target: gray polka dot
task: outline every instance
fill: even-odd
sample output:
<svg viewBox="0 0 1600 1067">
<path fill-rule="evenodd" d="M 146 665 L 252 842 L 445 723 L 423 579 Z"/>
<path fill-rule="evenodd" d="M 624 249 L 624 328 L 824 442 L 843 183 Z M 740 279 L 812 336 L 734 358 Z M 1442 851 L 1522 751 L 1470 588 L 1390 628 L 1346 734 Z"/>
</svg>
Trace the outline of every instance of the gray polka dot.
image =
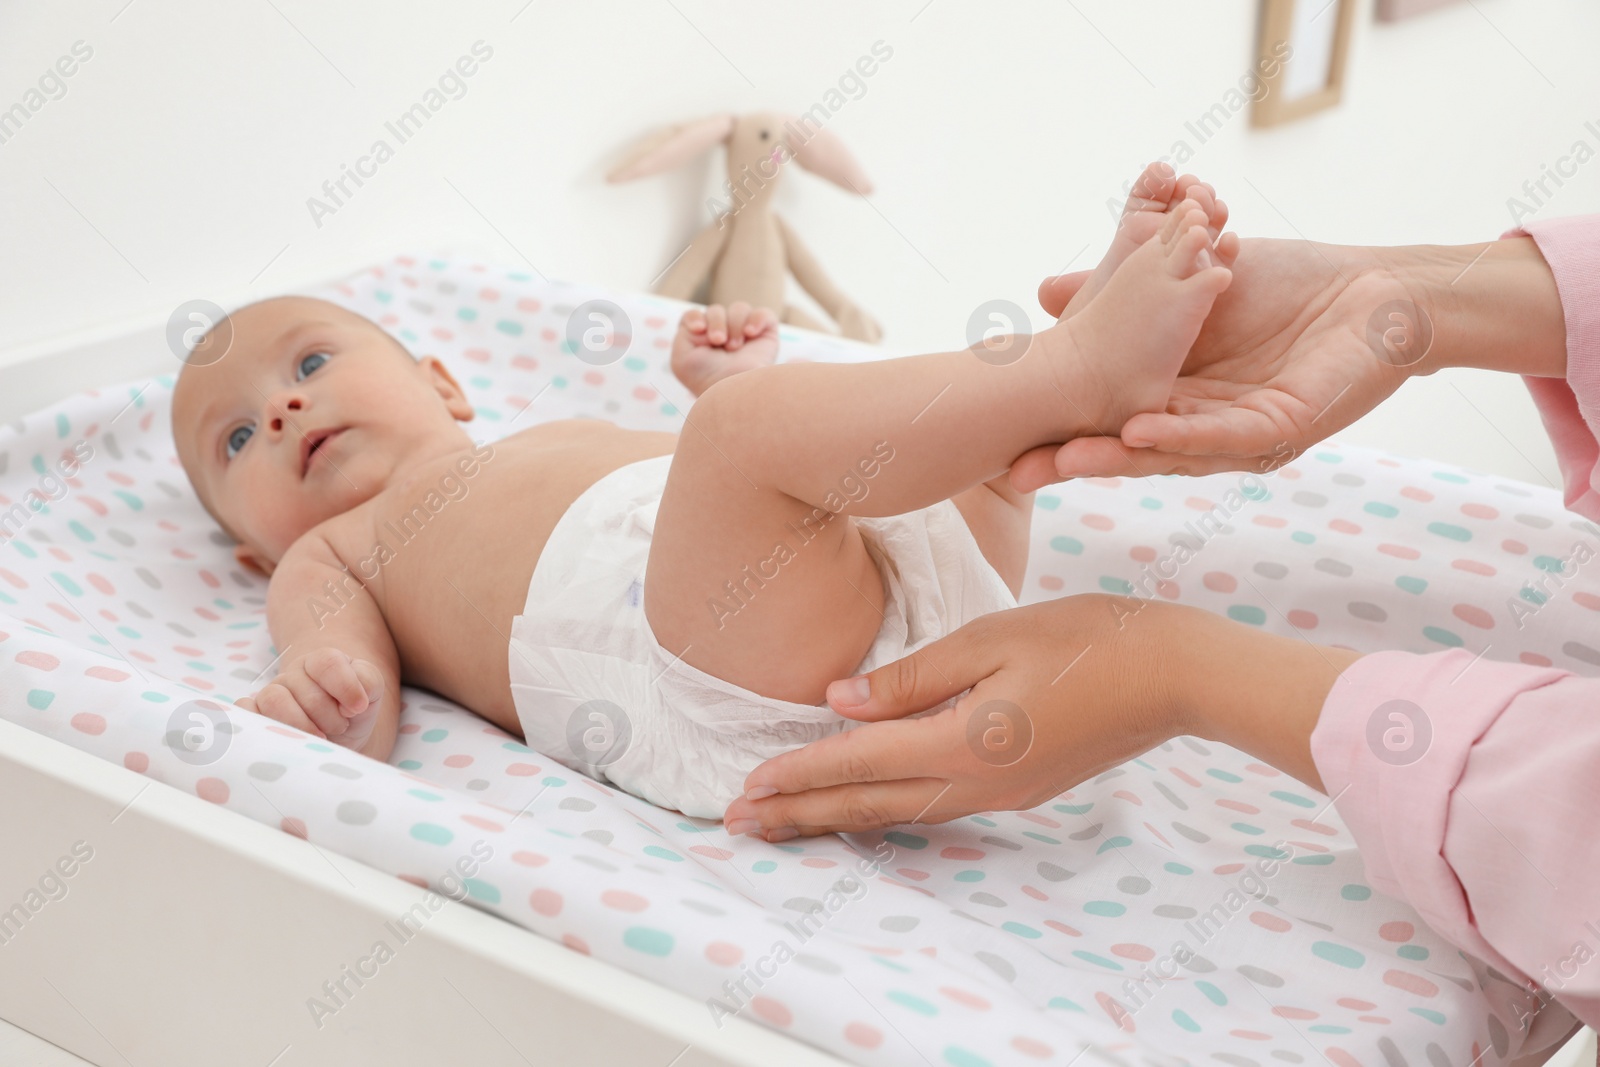
<svg viewBox="0 0 1600 1067">
<path fill-rule="evenodd" d="M 1195 753 L 1202 755 L 1210 755 L 1211 751 L 1209 747 L 1202 743 L 1198 739 L 1187 736 L 1182 736 L 1178 740 Z"/>
<path fill-rule="evenodd" d="M 992 846 L 1014 851 L 1020 851 L 1023 846 L 1018 843 L 1005 838 L 994 836 L 984 836 L 981 841 Z"/>
<path fill-rule="evenodd" d="M 1279 988 L 1285 985 L 1285 980 L 1279 975 L 1256 966 L 1248 964 L 1244 964 L 1237 967 L 1238 972 L 1253 983 L 1273 988 Z"/>
<path fill-rule="evenodd" d="M 1353 573 L 1353 567 L 1346 563 L 1331 558 L 1323 557 L 1314 564 L 1315 568 L 1319 571 L 1341 577 L 1350 577 Z"/>
<path fill-rule="evenodd" d="M 377 808 L 369 802 L 357 800 L 350 800 L 340 803 L 336 810 L 336 817 L 339 821 L 352 825 L 362 826 L 370 824 L 376 818 Z"/>
<path fill-rule="evenodd" d="M 100 442 L 110 454 L 112 458 L 120 461 L 123 457 L 121 450 L 120 443 L 115 434 L 107 433 L 100 438 Z"/>
<path fill-rule="evenodd" d="M 1379 1037 L 1377 1044 L 1384 1057 L 1388 1067 L 1408 1067 L 1408 1062 L 1394 1041 L 1388 1036 Z"/>
<path fill-rule="evenodd" d="M 910 916 L 888 916 L 880 920 L 879 924 L 882 929 L 896 933 L 904 933 L 913 929 L 921 922 L 918 918 Z"/>
<path fill-rule="evenodd" d="M 1501 484 L 1494 487 L 1498 490 L 1514 496 L 1527 497 L 1531 495 L 1527 490 L 1517 486 Z"/>
<path fill-rule="evenodd" d="M 1008 961 L 1001 957 L 992 953 L 984 951 L 979 951 L 973 954 L 976 958 L 1009 983 L 1016 979 L 1016 968 Z"/>
<path fill-rule="evenodd" d="M 1191 955 L 1181 964 L 1187 969 L 1199 973 L 1210 973 L 1217 970 L 1217 965 L 1205 957 L 1198 955 Z"/>
<path fill-rule="evenodd" d="M 1165 798 L 1180 810 L 1188 810 L 1188 805 L 1166 785 L 1159 781 L 1152 783 L 1157 791 L 1161 793 Z"/>
<path fill-rule="evenodd" d="M 842 967 L 832 961 L 822 957 L 807 953 L 800 953 L 795 956 L 796 962 L 816 972 L 831 975 L 837 975 L 842 973 Z"/>
<path fill-rule="evenodd" d="M 1297 1064 L 1304 1062 L 1304 1057 L 1298 1053 L 1288 1050 L 1283 1049 L 1273 1050 L 1271 1055 L 1275 1059 L 1285 1062 Z"/>
<path fill-rule="evenodd" d="M 169 621 L 167 624 L 168 628 L 177 633 L 181 636 L 192 639 L 196 636 L 195 632 L 187 627 L 175 622 Z"/>
<path fill-rule="evenodd" d="M 1571 657 L 1593 665 L 1600 665 L 1600 652 L 1590 646 L 1574 641 L 1570 641 L 1563 645 L 1563 652 Z"/>
<path fill-rule="evenodd" d="M 1519 514 L 1514 517 L 1517 522 L 1536 529 L 1548 529 L 1553 525 L 1552 520 L 1546 517 L 1532 514 Z"/>
<path fill-rule="evenodd" d="M 1181 905 L 1169 904 L 1158 905 L 1153 910 L 1154 914 L 1159 917 L 1183 920 L 1193 918 L 1197 913 L 1195 908 Z"/>
<path fill-rule="evenodd" d="M 1498 1056 L 1504 1058 L 1509 1048 L 1509 1036 L 1504 1026 L 1497 1017 L 1491 1014 L 1487 1019 L 1487 1024 L 1491 1044 Z"/>
<path fill-rule="evenodd" d="M 1117 883 L 1119 891 L 1133 895 L 1142 895 L 1150 890 L 1151 884 L 1147 879 L 1134 875 L 1121 877 Z"/>
<path fill-rule="evenodd" d="M 235 543 L 228 535 L 219 530 L 214 530 L 209 533 L 208 538 L 213 544 L 226 548 L 231 548 Z"/>
<path fill-rule="evenodd" d="M 566 797 L 557 805 L 561 809 L 584 812 L 593 810 L 596 806 L 594 802 L 583 798 Z"/>
<path fill-rule="evenodd" d="M 142 619 L 150 619 L 154 617 L 151 612 L 142 605 L 132 601 L 128 601 L 126 605 L 130 612 Z"/>
<path fill-rule="evenodd" d="M 1205 843 L 1210 841 L 1210 836 L 1198 830 L 1178 822 L 1173 822 L 1172 825 L 1175 831 L 1186 838 L 1196 843 Z"/>
<path fill-rule="evenodd" d="M 1260 1067 L 1259 1061 L 1233 1053 L 1221 1052 L 1212 1053 L 1212 1058 L 1235 1067 Z"/>
<path fill-rule="evenodd" d="M 1076 872 L 1072 871 L 1048 861 L 1041 861 L 1036 868 L 1041 877 L 1053 882 L 1058 882 L 1074 877 Z"/>
<path fill-rule="evenodd" d="M 119 528 L 113 528 L 108 533 L 112 540 L 126 547 L 132 547 L 136 544 L 136 540 L 129 534 Z"/>
<path fill-rule="evenodd" d="M 158 578 L 146 567 L 140 566 L 135 569 L 135 574 L 151 588 L 157 590 L 162 589 L 162 584 Z"/>
<path fill-rule="evenodd" d="M 321 765 L 319 770 L 332 776 L 348 780 L 354 780 L 363 777 L 362 772 L 341 764 L 329 762 Z"/>
<path fill-rule="evenodd" d="M 812 898 L 802 896 L 791 898 L 783 902 L 783 908 L 803 913 L 810 913 L 824 910 L 821 902 Z"/>
<path fill-rule="evenodd" d="M 284 765 L 273 762 L 257 762 L 250 765 L 247 772 L 250 776 L 259 780 L 270 782 L 276 781 L 284 775 L 287 769 Z"/>
<path fill-rule="evenodd" d="M 441 280 L 437 285 L 438 292 L 449 294 L 456 292 L 458 287 L 454 282 L 446 281 Z"/>
<path fill-rule="evenodd" d="M 438 713 L 449 714 L 457 710 L 449 706 L 430 702 L 420 702 L 417 706 L 421 709 L 433 713 Z"/>
<path fill-rule="evenodd" d="M 169 482 L 157 478 L 154 483 L 171 498 L 177 500 L 189 498 L 190 494 Z"/>
<path fill-rule="evenodd" d="M 1095 823 L 1084 829 L 1067 835 L 1073 840 L 1078 841 L 1083 841 L 1095 839 L 1100 837 L 1103 823 Z"/>
<path fill-rule="evenodd" d="M 425 314 L 432 314 L 434 309 L 433 305 L 427 303 L 413 298 L 409 303 L 412 308 Z"/>
<path fill-rule="evenodd" d="M 696 912 L 715 917 L 721 917 L 726 914 L 725 910 L 711 904 L 696 900 L 686 898 L 679 901 L 682 905 Z"/>
<path fill-rule="evenodd" d="M 975 903 L 991 907 L 1002 908 L 1007 906 L 1007 902 L 1001 898 L 991 893 L 981 891 L 973 893 L 969 896 L 969 900 Z"/>
<path fill-rule="evenodd" d="M 1279 563 L 1267 561 L 1262 561 L 1255 564 L 1252 569 L 1256 573 L 1271 580 L 1282 580 L 1289 572 L 1287 567 Z"/>
<path fill-rule="evenodd" d="M 1324 494 L 1302 490 L 1294 493 L 1292 498 L 1295 503 L 1310 507 L 1321 507 L 1327 504 L 1328 499 Z"/>
<path fill-rule="evenodd" d="M 1385 622 L 1388 617 L 1387 612 L 1381 606 L 1368 602 L 1351 602 L 1348 606 L 1349 612 L 1354 616 L 1364 620 L 1376 622 Z"/>
<path fill-rule="evenodd" d="M 1361 476 L 1346 472 L 1339 472 L 1334 474 L 1332 480 L 1334 483 L 1342 486 L 1353 487 L 1364 485 L 1366 480 Z"/>
<path fill-rule="evenodd" d="M 575 857 L 577 860 L 597 869 L 610 873 L 616 873 L 619 869 L 617 866 L 593 856 L 579 855 Z"/>
<path fill-rule="evenodd" d="M 1452 1062 L 1446 1052 L 1437 1043 L 1429 1043 L 1425 1050 L 1427 1057 L 1432 1067 L 1453 1067 Z"/>
<path fill-rule="evenodd" d="M 479 778 L 469 781 L 466 786 L 467 789 L 475 791 L 482 791 L 489 788 L 490 782 L 486 779 Z"/>
<path fill-rule="evenodd" d="M 614 838 L 613 832 L 603 829 L 592 829 L 584 832 L 581 836 L 594 841 L 602 845 L 610 845 Z"/>
</svg>

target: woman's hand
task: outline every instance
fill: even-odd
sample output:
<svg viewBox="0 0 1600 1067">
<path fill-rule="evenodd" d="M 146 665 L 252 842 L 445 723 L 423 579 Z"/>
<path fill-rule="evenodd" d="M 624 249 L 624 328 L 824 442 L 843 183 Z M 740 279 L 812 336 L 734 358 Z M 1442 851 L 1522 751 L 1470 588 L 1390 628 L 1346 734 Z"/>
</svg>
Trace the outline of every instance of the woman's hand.
<svg viewBox="0 0 1600 1067">
<path fill-rule="evenodd" d="M 1114 437 L 1079 438 L 1058 448 L 1033 449 L 1013 465 L 1012 483 L 1028 492 L 1066 477 L 1098 475 L 1203 474 L 1235 469 L 1262 472 L 1278 467 L 1375 408 L 1409 377 L 1456 365 L 1563 378 L 1566 361 L 1565 320 L 1553 276 L 1531 237 L 1517 237 L 1481 245 L 1366 248 L 1280 240 L 1243 240 L 1233 268 L 1234 282 L 1217 300 L 1175 384 L 1166 412 L 1135 414 Z M 1059 315 L 1088 275 L 1084 273 L 1046 279 L 1039 292 L 1045 311 Z"/>
<path fill-rule="evenodd" d="M 1230 743 L 1321 789 L 1308 741 L 1329 690 L 1356 654 L 1271 635 L 1198 609 L 1157 601 L 1089 593 L 984 616 L 920 651 L 863 677 L 832 683 L 828 697 L 836 712 L 869 724 L 776 757 L 753 770 L 725 815 L 729 834 L 760 832 L 769 842 L 836 831 L 859 831 L 906 823 L 938 823 L 982 811 L 1028 809 L 1179 734 L 1194 734 Z M 923 717 L 908 717 L 968 690 L 954 705 Z"/>
</svg>

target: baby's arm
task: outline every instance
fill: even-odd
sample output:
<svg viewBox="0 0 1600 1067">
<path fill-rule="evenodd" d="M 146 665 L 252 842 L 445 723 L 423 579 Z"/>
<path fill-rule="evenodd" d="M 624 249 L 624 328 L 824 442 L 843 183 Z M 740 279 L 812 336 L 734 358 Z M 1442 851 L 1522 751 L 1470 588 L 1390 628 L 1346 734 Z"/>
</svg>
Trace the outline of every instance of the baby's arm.
<svg viewBox="0 0 1600 1067">
<path fill-rule="evenodd" d="M 381 612 L 369 593 L 323 537 L 311 532 L 292 545 L 274 572 L 268 594 L 269 626 L 280 653 L 279 674 L 254 695 L 237 701 L 241 706 L 383 761 L 393 749 L 398 724 L 399 656 Z"/>
</svg>

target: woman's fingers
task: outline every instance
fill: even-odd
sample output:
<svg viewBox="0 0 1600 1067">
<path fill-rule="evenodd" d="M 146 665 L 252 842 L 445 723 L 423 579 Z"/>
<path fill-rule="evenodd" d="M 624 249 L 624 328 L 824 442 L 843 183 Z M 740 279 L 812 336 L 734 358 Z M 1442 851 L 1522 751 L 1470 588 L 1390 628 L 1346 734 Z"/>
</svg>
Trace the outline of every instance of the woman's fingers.
<svg viewBox="0 0 1600 1067">
<path fill-rule="evenodd" d="M 957 630 L 916 652 L 861 676 L 831 683 L 827 689 L 827 700 L 834 710 L 855 720 L 870 721 L 897 718 L 932 708 L 972 687 L 998 669 L 1005 657 L 1002 616 L 991 614 Z"/>
<path fill-rule="evenodd" d="M 909 778 L 896 781 L 835 785 L 792 795 L 775 795 L 756 804 L 742 798 L 728 808 L 725 821 L 729 834 L 758 833 L 769 841 L 781 841 L 796 836 L 814 836 L 835 832 L 861 832 L 897 825 L 941 822 L 971 813 L 941 806 L 949 794 L 949 782 L 935 778 Z"/>
<path fill-rule="evenodd" d="M 944 763 L 944 752 L 951 738 L 950 727 L 939 715 L 926 718 L 877 723 L 829 736 L 766 761 L 750 773 L 745 782 L 746 796 L 768 796 L 767 789 L 790 795 L 844 784 L 894 781 L 900 778 L 926 776 Z"/>
</svg>

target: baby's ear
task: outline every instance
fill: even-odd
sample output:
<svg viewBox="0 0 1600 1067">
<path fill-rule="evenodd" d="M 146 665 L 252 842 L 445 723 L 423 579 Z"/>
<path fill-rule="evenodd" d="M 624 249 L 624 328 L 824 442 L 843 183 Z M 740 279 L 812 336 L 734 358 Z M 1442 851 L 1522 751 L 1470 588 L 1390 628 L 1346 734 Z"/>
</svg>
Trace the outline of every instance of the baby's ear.
<svg viewBox="0 0 1600 1067">
<path fill-rule="evenodd" d="M 270 560 L 259 554 L 249 546 L 242 544 L 236 544 L 234 551 L 236 560 L 246 569 L 266 577 L 270 578 L 275 568 L 275 564 Z"/>
<path fill-rule="evenodd" d="M 453 417 L 460 421 L 470 421 L 475 417 L 475 413 L 458 383 L 439 359 L 433 356 L 424 356 L 418 362 L 419 366 L 428 377 L 430 384 L 444 401 L 447 409 Z"/>
</svg>

